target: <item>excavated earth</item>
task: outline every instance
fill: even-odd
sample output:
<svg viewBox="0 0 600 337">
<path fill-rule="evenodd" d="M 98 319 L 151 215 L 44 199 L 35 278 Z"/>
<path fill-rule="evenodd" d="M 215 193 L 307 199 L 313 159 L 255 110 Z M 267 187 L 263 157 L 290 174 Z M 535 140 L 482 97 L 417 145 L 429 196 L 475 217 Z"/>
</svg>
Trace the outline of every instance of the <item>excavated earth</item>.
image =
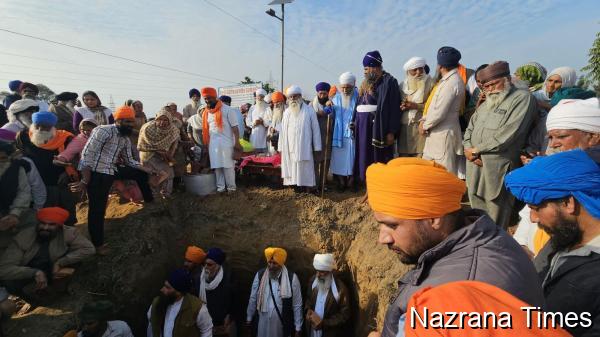
<svg viewBox="0 0 600 337">
<path fill-rule="evenodd" d="M 324 199 L 308 194 L 297 194 L 289 190 L 275 190 L 265 187 L 255 187 L 238 190 L 234 195 L 212 195 L 204 198 L 181 193 L 167 201 L 160 201 L 143 207 L 128 203 L 122 204 L 115 198 L 111 198 L 107 212 L 106 237 L 112 252 L 108 256 L 92 258 L 79 266 L 67 289 L 67 293 L 23 310 L 4 326 L 7 335 L 17 337 L 63 336 L 66 331 L 76 326 L 76 312 L 87 299 L 108 299 L 115 303 L 116 311 L 114 318 L 128 321 L 136 336 L 145 336 L 146 312 L 153 297 L 157 295 L 168 272 L 181 265 L 185 246 L 192 244 L 205 248 L 220 247 L 227 253 L 227 262 L 235 278 L 238 317 L 243 319 L 252 280 L 256 271 L 264 265 L 263 249 L 270 245 L 285 247 L 289 255 L 287 265 L 298 274 L 305 293 L 308 280 L 312 273 L 312 257 L 315 252 L 333 252 L 336 256 L 340 278 L 350 286 L 353 310 L 348 336 L 362 336 L 381 325 L 386 308 L 396 288 L 396 282 L 408 268 L 400 263 L 396 256 L 385 247 L 377 244 L 378 226 L 372 216 L 366 203 L 360 203 L 361 195 L 331 193 Z M 79 206 L 80 229 L 87 235 L 86 220 L 87 207 L 84 203 Z"/>
</svg>

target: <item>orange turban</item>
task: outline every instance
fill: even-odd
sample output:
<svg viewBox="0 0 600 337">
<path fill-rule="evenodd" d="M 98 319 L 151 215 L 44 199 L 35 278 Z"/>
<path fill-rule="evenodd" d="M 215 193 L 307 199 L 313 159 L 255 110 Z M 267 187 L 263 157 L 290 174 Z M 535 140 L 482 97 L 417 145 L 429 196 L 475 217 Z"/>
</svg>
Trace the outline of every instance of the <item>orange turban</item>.
<svg viewBox="0 0 600 337">
<path fill-rule="evenodd" d="M 204 87 L 201 89 L 201 93 L 203 97 L 217 97 L 217 92 L 215 88 L 209 87 Z"/>
<path fill-rule="evenodd" d="M 275 91 L 275 92 L 271 94 L 271 98 L 273 103 L 278 103 L 283 102 L 285 101 L 285 97 L 282 92 L 278 91 Z"/>
<path fill-rule="evenodd" d="M 273 260 L 278 264 L 281 266 L 285 265 L 285 263 L 287 259 L 287 253 L 284 249 L 275 247 L 269 247 L 265 249 L 265 257 L 267 262 Z"/>
<path fill-rule="evenodd" d="M 460 209 L 462 197 L 466 190 L 465 183 L 449 172 L 442 166 L 434 162 L 418 158 L 397 158 L 386 164 L 377 163 L 368 167 L 366 174 L 368 200 L 373 211 L 378 212 L 401 219 L 419 219 L 436 218 Z"/>
<path fill-rule="evenodd" d="M 69 212 L 63 208 L 57 207 L 49 207 L 47 208 L 43 208 L 37 211 L 37 219 L 41 222 L 47 224 L 52 224 L 63 225 L 69 217 Z"/>
<path fill-rule="evenodd" d="M 331 97 L 335 96 L 337 92 L 337 88 L 334 84 L 333 87 L 332 85 L 329 91 L 328 96 Z"/>
<path fill-rule="evenodd" d="M 185 255 L 185 259 L 194 263 L 198 264 L 202 264 L 204 261 L 206 257 L 206 253 L 200 248 L 195 246 L 188 246 Z"/>
<path fill-rule="evenodd" d="M 508 336 L 531 337 L 566 337 L 571 335 L 561 328 L 554 329 L 550 328 L 538 328 L 537 312 L 530 311 L 532 329 L 527 327 L 527 312 L 520 308 L 531 306 L 501 289 L 489 284 L 477 281 L 458 281 L 440 285 L 435 287 L 426 287 L 416 292 L 408 302 L 405 326 L 405 337 L 503 337 Z M 468 315 L 463 321 L 463 328 L 444 328 L 424 327 L 420 320 L 426 319 L 431 322 L 424 314 L 424 308 L 428 308 L 430 318 L 432 312 L 455 312 L 480 313 L 482 327 L 484 320 L 484 312 L 494 312 L 496 317 L 496 329 L 492 328 L 492 318 L 485 319 L 489 328 L 471 328 L 468 323 L 470 319 Z M 506 319 L 500 320 L 505 315 L 501 312 L 507 312 L 512 318 L 511 329 L 502 329 L 501 327 L 506 325 Z M 460 324 L 458 316 L 452 324 Z M 412 308 L 416 311 L 421 318 L 417 317 Z"/>
<path fill-rule="evenodd" d="M 115 120 L 126 119 L 134 119 L 135 117 L 135 112 L 133 108 L 129 106 L 124 105 L 117 108 L 113 114 L 113 116 Z"/>
</svg>

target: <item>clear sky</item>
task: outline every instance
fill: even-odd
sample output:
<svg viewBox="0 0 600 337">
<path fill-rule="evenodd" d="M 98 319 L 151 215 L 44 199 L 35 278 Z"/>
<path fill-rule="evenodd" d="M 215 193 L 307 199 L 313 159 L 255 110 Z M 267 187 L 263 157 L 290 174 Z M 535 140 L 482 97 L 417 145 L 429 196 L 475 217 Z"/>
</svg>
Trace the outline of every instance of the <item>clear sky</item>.
<svg viewBox="0 0 600 337">
<path fill-rule="evenodd" d="M 0 87 L 14 79 L 46 84 L 56 92 L 95 90 L 107 106 L 111 94 L 117 106 L 129 98 L 143 100 L 147 115 L 153 115 L 165 102 L 176 101 L 182 109 L 188 100 L 187 91 L 193 87 L 229 85 L 246 77 L 263 81 L 280 78 L 280 22 L 265 14 L 270 0 L 60 0 L 0 0 L 0 28 L 57 41 L 158 65 L 187 71 L 204 77 L 158 69 L 0 31 Z M 600 0 L 505 0 L 499 1 L 443 0 L 296 0 L 286 7 L 286 44 L 285 85 L 299 84 L 311 99 L 318 81 L 336 82 L 340 72 L 351 71 L 362 79 L 362 59 L 366 51 L 377 49 L 382 53 L 385 69 L 401 80 L 404 76 L 401 65 L 412 56 L 424 56 L 433 69 L 437 48 L 446 45 L 457 47 L 463 55 L 462 63 L 472 68 L 500 59 L 509 61 L 512 69 L 528 61 L 537 61 L 549 69 L 567 64 L 579 70 L 587 63 L 587 53 L 600 27 Z"/>
</svg>

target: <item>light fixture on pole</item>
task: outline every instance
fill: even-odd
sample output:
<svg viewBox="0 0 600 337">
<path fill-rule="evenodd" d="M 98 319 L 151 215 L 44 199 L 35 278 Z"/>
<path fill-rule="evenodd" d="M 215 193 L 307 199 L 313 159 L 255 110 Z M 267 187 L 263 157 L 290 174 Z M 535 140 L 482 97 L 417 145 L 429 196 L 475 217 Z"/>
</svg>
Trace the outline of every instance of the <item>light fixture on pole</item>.
<svg viewBox="0 0 600 337">
<path fill-rule="evenodd" d="M 281 4 L 281 17 L 277 16 L 276 12 L 272 9 L 267 10 L 265 13 L 281 21 L 282 24 L 281 29 L 281 87 L 282 93 L 284 89 L 284 27 L 285 17 L 284 13 L 285 9 L 285 5 L 293 2 L 295 0 L 274 0 L 267 5 L 274 5 Z"/>
</svg>

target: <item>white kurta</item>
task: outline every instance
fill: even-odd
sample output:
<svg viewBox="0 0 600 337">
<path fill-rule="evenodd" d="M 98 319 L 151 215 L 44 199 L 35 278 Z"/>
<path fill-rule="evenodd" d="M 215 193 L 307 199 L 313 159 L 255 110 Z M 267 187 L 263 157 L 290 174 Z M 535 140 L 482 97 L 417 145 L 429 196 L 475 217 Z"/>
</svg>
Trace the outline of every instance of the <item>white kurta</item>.
<svg viewBox="0 0 600 337">
<path fill-rule="evenodd" d="M 266 139 L 272 116 L 272 111 L 268 105 L 261 109 L 260 109 L 255 105 L 250 108 L 250 109 L 247 115 L 246 120 L 246 125 L 252 129 L 250 137 L 250 141 L 255 149 L 266 149 L 267 147 Z M 254 123 L 261 118 L 264 125 L 257 125 L 253 127 Z"/>
<path fill-rule="evenodd" d="M 258 332 L 258 336 L 263 337 L 284 337 L 283 332 L 283 326 L 273 303 L 271 295 L 267 301 L 267 312 L 259 312 Z M 294 315 L 294 323 L 296 331 L 301 331 L 303 320 L 303 306 L 300 283 L 295 273 L 292 279 L 292 303 Z M 251 321 L 257 310 L 257 299 L 260 281 L 258 272 L 255 276 L 253 283 L 247 311 L 247 321 Z M 280 294 L 279 283 L 277 279 L 271 279 L 271 283 L 275 299 L 278 307 L 281 313 L 282 307 L 282 302 Z M 268 269 L 263 272 L 268 273 Z"/>
<path fill-rule="evenodd" d="M 172 333 L 173 333 L 174 324 L 181 308 L 183 297 L 180 300 L 168 306 L 167 306 L 162 337 L 173 337 Z M 213 326 L 211 318 L 206 305 L 203 304 L 196 318 L 196 325 L 201 337 L 212 337 L 212 332 Z M 153 337 L 152 325 L 149 323 L 147 330 L 147 337 Z M 149 322 L 151 318 L 152 307 L 151 305 L 147 313 L 147 317 Z"/>
<path fill-rule="evenodd" d="M 316 185 L 313 151 L 321 151 L 322 147 L 320 131 L 318 122 L 315 111 L 309 105 L 302 103 L 300 111 L 296 114 L 287 108 L 284 114 L 279 142 L 279 149 L 282 156 L 281 170 L 284 185 L 306 186 L 311 187 Z"/>
<path fill-rule="evenodd" d="M 209 114 L 208 119 L 210 139 L 208 147 L 210 161 L 212 169 L 221 168 L 234 168 L 233 152 L 233 148 L 235 144 L 234 136 L 232 131 L 232 127 L 237 127 L 238 123 L 236 113 L 234 109 L 224 105 L 221 107 L 222 115 L 223 129 L 219 130 L 216 121 L 215 114 Z"/>
</svg>

